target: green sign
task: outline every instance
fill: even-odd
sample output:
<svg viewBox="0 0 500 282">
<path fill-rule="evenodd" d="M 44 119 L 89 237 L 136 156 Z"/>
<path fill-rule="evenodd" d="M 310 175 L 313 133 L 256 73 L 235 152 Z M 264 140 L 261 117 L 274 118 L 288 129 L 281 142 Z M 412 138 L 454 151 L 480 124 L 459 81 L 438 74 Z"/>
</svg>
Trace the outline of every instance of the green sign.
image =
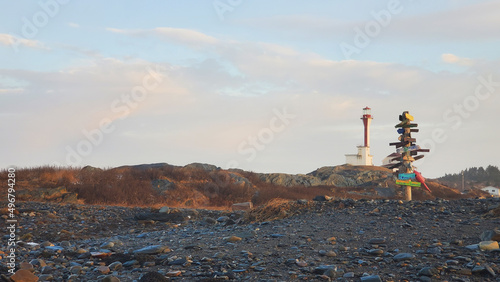
<svg viewBox="0 0 500 282">
<path fill-rule="evenodd" d="M 408 180 L 396 180 L 396 184 L 400 185 L 416 187 L 420 187 L 421 185 L 421 183 L 419 182 Z"/>
</svg>

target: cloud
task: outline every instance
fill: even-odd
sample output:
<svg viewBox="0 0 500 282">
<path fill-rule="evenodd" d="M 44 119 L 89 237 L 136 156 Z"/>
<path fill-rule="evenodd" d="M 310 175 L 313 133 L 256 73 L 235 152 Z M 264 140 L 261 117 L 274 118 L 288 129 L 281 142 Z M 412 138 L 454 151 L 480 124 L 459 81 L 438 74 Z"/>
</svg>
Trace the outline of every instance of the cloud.
<svg viewBox="0 0 500 282">
<path fill-rule="evenodd" d="M 369 9 L 375 5 L 369 6 L 365 5 L 366 9 L 360 12 L 361 6 L 355 6 L 354 11 L 348 10 L 353 7 L 346 7 L 346 14 L 355 12 L 359 16 L 365 15 L 365 19 L 359 18 L 355 20 L 347 19 L 343 16 L 336 17 L 313 15 L 276 15 L 265 17 L 241 19 L 234 22 L 243 26 L 257 27 L 269 31 L 275 31 L 281 37 L 329 40 L 334 40 L 333 35 L 337 38 L 352 37 L 353 28 L 357 27 L 363 30 L 369 22 L 381 22 L 375 18 L 374 14 L 381 13 L 378 17 L 382 17 L 383 21 L 388 21 L 382 25 L 384 40 L 399 41 L 403 38 L 418 41 L 424 40 L 445 41 L 468 40 L 472 39 L 485 40 L 496 40 L 500 31 L 500 1 L 491 1 L 469 4 L 463 4 L 456 7 L 451 5 L 436 12 L 427 12 L 426 10 L 436 11 L 435 5 L 428 3 L 417 8 L 408 1 L 398 1 L 402 11 L 396 14 L 388 14 L 387 8 L 382 5 L 377 9 Z M 386 14 L 381 15 L 384 10 Z"/>
<path fill-rule="evenodd" d="M 387 144 L 397 137 L 392 124 L 403 110 L 409 110 L 422 125 L 419 142 L 432 137 L 433 125 L 446 123 L 442 115 L 473 93 L 481 66 L 473 66 L 474 75 L 459 73 L 431 72 L 417 67 L 370 61 L 334 61 L 314 53 L 302 52 L 290 46 L 260 42 L 220 39 L 198 31 L 183 29 L 156 28 L 148 30 L 110 30 L 128 36 L 154 36 L 162 40 L 182 44 L 196 51 L 200 58 L 178 65 L 135 59 L 106 58 L 102 56 L 91 56 L 87 65 L 71 67 L 59 71 L 49 72 L 18 70 L 0 70 L 0 75 L 8 75 L 14 79 L 27 82 L 25 90 L 0 105 L 0 112 L 7 114 L 5 123 L 0 124 L 0 131 L 17 133 L 21 138 L 6 145 L 18 148 L 42 148 L 46 155 L 29 154 L 25 161 L 42 160 L 48 155 L 56 156 L 57 160 L 64 164 L 67 145 L 73 148 L 88 137 L 82 132 L 94 132 L 103 119 L 110 119 L 115 130 L 102 136 L 104 141 L 94 147 L 92 152 L 84 158 L 84 164 L 121 165 L 125 163 L 164 161 L 180 164 L 196 161 L 209 162 L 224 167 L 228 161 L 236 160 L 241 168 L 263 171 L 307 172 L 320 166 L 344 163 L 344 154 L 356 152 L 355 146 L 362 142 L 362 125 L 359 119 L 363 106 L 371 106 L 375 117 L 371 152 L 380 160 L 392 150 Z M 242 143 L 268 129 L 275 110 L 285 109 L 297 117 L 258 152 L 256 159 L 252 161 L 238 151 Z M 496 111 L 494 102 L 480 102 L 480 111 L 472 112 L 463 124 L 483 122 L 466 133 L 477 137 L 495 127 L 494 121 L 483 116 Z M 136 86 L 142 86 L 150 68 L 158 65 L 166 70 L 159 86 L 147 92 L 146 98 L 139 102 L 129 99 Z M 448 157 L 443 154 L 446 143 L 436 146 L 436 155 L 427 163 L 439 170 Z M 465 130 L 466 126 L 454 132 L 447 124 L 444 128 L 450 137 Z M 449 143 L 458 151 L 463 151 L 460 144 Z M 493 81 L 498 81 L 500 77 L 497 70 L 493 74 Z M 32 136 L 43 136 L 34 145 Z M 457 55 L 443 57 L 451 62 Z M 9 120 L 12 113 L 21 115 Z"/>
<path fill-rule="evenodd" d="M 446 53 L 441 56 L 443 62 L 451 64 L 455 64 L 463 66 L 471 66 L 475 64 L 475 62 L 473 59 L 467 58 L 462 58 L 450 53 Z"/>
<path fill-rule="evenodd" d="M 0 94 L 4 94 L 5 93 L 9 94 L 16 93 L 21 93 L 25 90 L 22 88 L 11 88 L 1 89 L 0 87 Z"/>
<path fill-rule="evenodd" d="M 70 22 L 69 21 L 68 26 L 69 26 L 73 28 L 80 28 L 80 25 L 76 23 Z"/>
<path fill-rule="evenodd" d="M 169 40 L 181 44 L 189 45 L 194 47 L 200 44 L 205 45 L 212 45 L 217 43 L 219 41 L 215 38 L 207 35 L 198 31 L 183 28 L 163 27 L 158 27 L 153 29 L 127 29 L 107 28 L 106 30 L 116 33 L 134 36 L 156 36 L 162 38 L 160 39 Z"/>
<path fill-rule="evenodd" d="M 489 2 L 476 3 L 452 9 L 448 9 L 437 12 L 423 14 L 407 17 L 401 17 L 387 28 L 393 31 L 392 35 L 395 36 L 416 39 L 420 40 L 425 39 L 429 39 L 441 41 L 456 40 L 469 40 L 473 39 L 480 40 L 495 40 L 500 32 L 500 2 L 496 1 L 487 1 Z"/>
<path fill-rule="evenodd" d="M 16 47 L 20 45 L 31 48 L 42 49 L 47 49 L 40 41 L 21 38 L 8 34 L 0 34 L 0 44 L 4 44 L 3 45 Z"/>
</svg>

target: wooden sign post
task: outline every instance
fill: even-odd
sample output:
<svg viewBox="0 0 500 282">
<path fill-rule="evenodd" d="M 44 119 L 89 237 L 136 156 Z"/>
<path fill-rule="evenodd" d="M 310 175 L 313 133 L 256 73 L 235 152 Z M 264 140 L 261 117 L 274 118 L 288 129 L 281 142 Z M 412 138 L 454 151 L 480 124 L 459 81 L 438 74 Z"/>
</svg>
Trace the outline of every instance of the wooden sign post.
<svg viewBox="0 0 500 282">
<path fill-rule="evenodd" d="M 429 152 L 429 149 L 421 149 L 420 146 L 414 145 L 416 139 L 411 137 L 411 132 L 418 132 L 417 124 L 411 123 L 414 119 L 407 110 L 399 116 L 400 123 L 395 126 L 397 129 L 398 134 L 402 134 L 398 137 L 399 142 L 390 143 L 391 146 L 396 146 L 396 152 L 398 155 L 392 160 L 399 160 L 399 163 L 390 165 L 388 168 L 397 169 L 398 177 L 395 183 L 402 186 L 405 200 L 410 201 L 412 200 L 412 192 L 411 187 L 419 187 L 423 184 L 426 189 L 430 191 L 423 181 L 425 181 L 421 174 L 416 171 L 413 165 L 413 162 L 423 157 L 423 155 L 417 156 L 418 152 Z"/>
</svg>

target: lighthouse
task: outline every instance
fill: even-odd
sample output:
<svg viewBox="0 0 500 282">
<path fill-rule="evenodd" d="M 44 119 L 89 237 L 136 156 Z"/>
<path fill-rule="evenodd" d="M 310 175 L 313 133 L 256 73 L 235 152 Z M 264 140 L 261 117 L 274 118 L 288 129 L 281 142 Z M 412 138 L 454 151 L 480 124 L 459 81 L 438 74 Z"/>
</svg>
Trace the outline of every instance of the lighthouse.
<svg viewBox="0 0 500 282">
<path fill-rule="evenodd" d="M 363 116 L 360 118 L 363 120 L 364 128 L 364 147 L 370 147 L 369 144 L 369 130 L 372 118 L 371 114 L 371 110 L 369 107 L 365 107 L 363 110 Z"/>
<path fill-rule="evenodd" d="M 364 146 L 357 146 L 358 152 L 357 154 L 346 154 L 346 163 L 352 165 L 366 165 L 373 166 L 373 155 L 370 155 L 370 125 L 373 118 L 371 114 L 371 110 L 368 106 L 363 109 L 363 114 L 361 118 L 363 122 L 364 128 Z"/>
</svg>

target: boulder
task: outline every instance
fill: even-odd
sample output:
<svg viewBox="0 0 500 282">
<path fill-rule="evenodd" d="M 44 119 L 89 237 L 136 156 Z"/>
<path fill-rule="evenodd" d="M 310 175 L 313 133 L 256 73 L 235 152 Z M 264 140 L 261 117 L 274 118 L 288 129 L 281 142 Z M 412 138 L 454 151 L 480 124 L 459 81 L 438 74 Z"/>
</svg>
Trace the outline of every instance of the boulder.
<svg viewBox="0 0 500 282">
<path fill-rule="evenodd" d="M 490 230 L 484 231 L 481 235 L 481 241 L 500 241 L 500 230 L 498 230 L 498 228 L 493 229 L 495 230 Z"/>
<path fill-rule="evenodd" d="M 221 168 L 214 165 L 202 163 L 192 163 L 183 167 L 183 168 L 190 169 L 200 169 L 209 172 L 219 170 Z"/>
<path fill-rule="evenodd" d="M 253 206 L 252 202 L 244 202 L 242 203 L 236 203 L 232 205 L 232 210 L 235 211 L 239 210 L 246 211 L 250 210 L 254 207 Z"/>
<path fill-rule="evenodd" d="M 499 243 L 496 241 L 483 241 L 479 243 L 479 248 L 484 251 L 498 250 L 500 247 L 499 248 Z"/>
<path fill-rule="evenodd" d="M 166 179 L 156 179 L 151 181 L 151 187 L 156 191 L 160 193 L 164 193 L 169 190 L 175 190 L 176 188 L 176 187 L 175 183 Z"/>
<path fill-rule="evenodd" d="M 40 279 L 38 277 L 33 274 L 30 270 L 22 269 L 20 270 L 18 270 L 15 274 L 10 277 L 11 280 L 15 282 L 36 282 Z"/>
</svg>

